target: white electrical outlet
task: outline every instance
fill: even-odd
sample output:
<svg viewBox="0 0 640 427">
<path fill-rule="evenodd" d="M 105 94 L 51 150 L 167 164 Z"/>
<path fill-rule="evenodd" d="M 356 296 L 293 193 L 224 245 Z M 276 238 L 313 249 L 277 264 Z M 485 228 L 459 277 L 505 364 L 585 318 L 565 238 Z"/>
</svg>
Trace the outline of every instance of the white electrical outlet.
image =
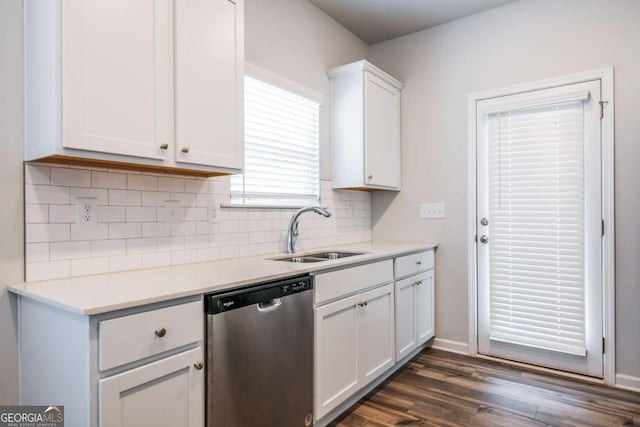
<svg viewBox="0 0 640 427">
<path fill-rule="evenodd" d="M 445 218 L 445 204 L 441 202 L 435 203 L 420 203 L 420 218 L 431 219 Z"/>
<path fill-rule="evenodd" d="M 165 218 L 165 223 L 169 225 L 175 225 L 179 224 L 182 220 L 182 211 L 178 201 L 169 200 L 164 202 Z"/>
<path fill-rule="evenodd" d="M 207 217 L 208 223 L 216 224 L 219 223 L 218 212 L 219 214 L 219 204 L 217 200 L 215 199 L 209 199 L 207 205 Z"/>
<path fill-rule="evenodd" d="M 97 198 L 83 198 L 79 197 L 75 199 L 76 205 L 76 223 L 80 226 L 88 228 L 92 228 L 97 227 L 98 219 Z"/>
</svg>

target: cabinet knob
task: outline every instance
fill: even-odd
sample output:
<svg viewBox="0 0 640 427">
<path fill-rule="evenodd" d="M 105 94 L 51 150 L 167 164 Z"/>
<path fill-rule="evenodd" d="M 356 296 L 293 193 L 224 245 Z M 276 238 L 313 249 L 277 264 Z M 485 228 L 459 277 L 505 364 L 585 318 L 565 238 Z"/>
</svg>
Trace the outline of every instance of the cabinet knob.
<svg viewBox="0 0 640 427">
<path fill-rule="evenodd" d="M 202 361 L 198 361 L 193 364 L 195 365 L 193 365 L 196 370 L 202 370 L 204 366 L 203 362 Z"/>
<path fill-rule="evenodd" d="M 370 173 L 367 177 L 368 180 L 372 180 L 373 179 L 373 175 L 371 174 Z"/>
<path fill-rule="evenodd" d="M 187 154 L 185 153 L 189 153 L 189 149 L 190 151 L 189 147 L 186 146 L 182 148 L 181 151 L 181 152 Z"/>
<path fill-rule="evenodd" d="M 161 338 L 165 336 L 166 334 L 166 329 L 164 328 L 160 328 L 155 331 L 155 335 Z"/>
<path fill-rule="evenodd" d="M 423 281 L 420 281 L 416 282 L 416 285 L 419 286 L 423 283 Z"/>
<path fill-rule="evenodd" d="M 416 261 L 416 265 L 419 266 L 421 266 L 422 262 L 421 264 L 421 261 Z"/>
<path fill-rule="evenodd" d="M 164 143 L 160 145 L 160 149 L 163 150 L 167 150 L 168 148 L 168 144 L 166 143 Z"/>
<path fill-rule="evenodd" d="M 488 236 L 484 235 L 480 237 L 480 242 L 484 244 L 486 244 L 490 241 L 489 240 Z"/>
</svg>

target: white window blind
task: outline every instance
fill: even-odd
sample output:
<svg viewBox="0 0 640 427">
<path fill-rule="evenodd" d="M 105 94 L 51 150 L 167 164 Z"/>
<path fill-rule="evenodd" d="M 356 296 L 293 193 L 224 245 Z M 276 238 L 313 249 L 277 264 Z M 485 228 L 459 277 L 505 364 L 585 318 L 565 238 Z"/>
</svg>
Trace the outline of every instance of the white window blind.
<svg viewBox="0 0 640 427">
<path fill-rule="evenodd" d="M 585 356 L 585 294 L 584 261 L 585 257 L 584 136 L 584 121 L 583 102 L 575 102 L 489 114 L 488 118 L 489 178 L 488 182 L 491 241 L 489 251 L 489 296 L 490 302 L 489 337 L 493 340 Z"/>
<path fill-rule="evenodd" d="M 300 206 L 317 204 L 319 200 L 319 103 L 250 76 L 245 76 L 245 105 L 244 124 L 245 146 L 245 165 L 243 174 L 231 176 L 231 203 L 265 205 L 293 205 Z"/>
</svg>

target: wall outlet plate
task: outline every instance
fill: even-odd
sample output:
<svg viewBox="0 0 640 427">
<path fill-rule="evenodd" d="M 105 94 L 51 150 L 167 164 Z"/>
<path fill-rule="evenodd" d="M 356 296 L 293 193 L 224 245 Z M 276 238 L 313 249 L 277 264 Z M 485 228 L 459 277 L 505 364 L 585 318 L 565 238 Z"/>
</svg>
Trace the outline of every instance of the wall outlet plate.
<svg viewBox="0 0 640 427">
<path fill-rule="evenodd" d="M 420 218 L 429 219 L 436 219 L 445 218 L 445 204 L 442 202 L 433 202 L 429 203 L 420 203 Z"/>
<path fill-rule="evenodd" d="M 180 207 L 179 201 L 169 200 L 164 202 L 165 218 L 165 223 L 169 225 L 175 225 L 179 224 L 182 220 L 182 210 Z"/>
<path fill-rule="evenodd" d="M 89 197 L 79 197 L 75 199 L 76 209 L 76 224 L 84 228 L 96 228 L 98 223 L 98 213 L 97 198 Z"/>
</svg>

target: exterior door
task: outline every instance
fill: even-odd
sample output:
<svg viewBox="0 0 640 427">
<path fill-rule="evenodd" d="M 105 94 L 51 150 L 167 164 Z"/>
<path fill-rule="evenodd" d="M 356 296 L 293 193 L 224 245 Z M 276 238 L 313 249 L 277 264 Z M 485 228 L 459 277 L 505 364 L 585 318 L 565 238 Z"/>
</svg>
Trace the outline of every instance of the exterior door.
<svg viewBox="0 0 640 427">
<path fill-rule="evenodd" d="M 477 103 L 477 186 L 478 348 L 480 353 L 598 377 L 603 377 L 602 257 L 601 229 L 602 225 L 600 79 L 582 83 L 482 100 Z"/>
</svg>

